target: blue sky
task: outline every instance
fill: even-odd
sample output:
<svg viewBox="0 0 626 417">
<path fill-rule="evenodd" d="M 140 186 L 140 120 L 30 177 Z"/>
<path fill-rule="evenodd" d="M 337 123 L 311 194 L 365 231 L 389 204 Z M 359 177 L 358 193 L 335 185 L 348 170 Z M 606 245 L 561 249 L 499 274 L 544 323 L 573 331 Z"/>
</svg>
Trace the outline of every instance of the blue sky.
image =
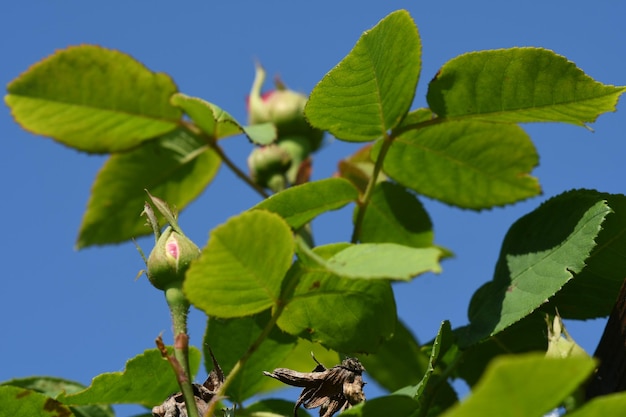
<svg viewBox="0 0 626 417">
<path fill-rule="evenodd" d="M 259 59 L 270 75 L 279 74 L 291 88 L 307 93 L 351 49 L 358 37 L 390 12 L 405 7 L 418 25 L 423 44 L 423 69 L 413 108 L 425 105 L 426 85 L 443 63 L 463 52 L 517 46 L 542 46 L 566 56 L 599 82 L 626 85 L 626 31 L 623 24 L 626 8 L 624 1 L 528 1 L 521 3 L 479 1 L 318 1 L 314 2 L 190 1 L 137 1 L 128 2 L 28 1 L 2 2 L 0 33 L 0 82 L 4 86 L 32 64 L 64 47 L 80 44 L 97 44 L 129 53 L 152 70 L 170 73 L 182 92 L 215 102 L 240 120 L 245 121 L 245 99 L 254 75 L 254 61 Z M 3 232 L 1 243 L 3 264 L 1 316 L 5 319 L 0 347 L 0 380 L 31 375 L 56 375 L 88 384 L 98 373 L 121 370 L 126 360 L 150 347 L 160 331 L 171 338 L 168 313 L 161 293 L 151 288 L 145 278 L 134 280 L 143 263 L 132 243 L 74 251 L 74 244 L 92 182 L 105 158 L 80 154 L 48 139 L 27 133 L 14 123 L 5 105 L 0 112 L 0 139 L 4 150 L 0 156 Z M 625 192 L 626 120 L 623 102 L 617 112 L 601 116 L 592 131 L 568 125 L 543 124 L 525 125 L 540 153 L 540 165 L 534 172 L 543 186 L 544 195 L 516 205 L 478 213 L 451 208 L 423 198 L 435 226 L 436 242 L 453 250 L 457 256 L 443 264 L 443 274 L 426 276 L 395 288 L 399 313 L 422 342 L 433 338 L 442 319 L 450 319 L 454 328 L 467 323 L 467 306 L 472 293 L 491 277 L 502 239 L 511 223 L 552 196 L 572 188 L 591 188 L 614 193 Z M 201 247 L 206 243 L 209 230 L 259 201 L 257 197 L 223 168 L 214 184 L 180 216 L 183 228 Z M 314 223 L 318 244 L 350 239 L 349 211 L 344 210 L 323 217 Z M 357 148 L 329 138 L 314 163 L 314 178 L 331 176 L 338 160 Z M 586 350 L 592 353 L 604 327 L 604 319 L 582 323 L 568 323 L 570 332 Z M 242 138 L 225 142 L 226 152 L 243 167 L 250 147 Z M 191 344 L 200 345 L 205 318 L 196 312 L 191 315 Z M 134 414 L 137 409 L 121 407 L 119 416 Z M 139 243 L 149 252 L 153 241 L 144 238 Z"/>
</svg>

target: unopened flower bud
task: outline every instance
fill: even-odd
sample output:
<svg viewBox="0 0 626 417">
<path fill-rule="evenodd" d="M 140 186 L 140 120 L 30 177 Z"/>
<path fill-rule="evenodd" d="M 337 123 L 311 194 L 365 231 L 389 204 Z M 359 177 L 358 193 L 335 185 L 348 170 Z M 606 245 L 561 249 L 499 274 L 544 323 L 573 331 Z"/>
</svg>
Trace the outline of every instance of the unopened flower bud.
<svg viewBox="0 0 626 417">
<path fill-rule="evenodd" d="M 148 259 L 147 264 L 147 274 L 151 283 L 158 289 L 165 290 L 173 286 L 178 286 L 182 285 L 185 273 L 192 261 L 200 256 L 200 249 L 187 237 L 168 226 L 159 238 Z"/>
<path fill-rule="evenodd" d="M 324 132 L 314 128 L 309 124 L 304 115 L 304 108 L 308 99 L 305 95 L 286 88 L 282 83 L 277 83 L 277 89 L 261 94 L 261 90 L 265 77 L 265 72 L 261 66 L 257 65 L 255 79 L 248 99 L 249 125 L 271 122 L 276 126 L 279 139 L 285 135 L 297 135 L 305 137 L 310 141 L 310 147 L 313 151 L 319 148 Z"/>
<path fill-rule="evenodd" d="M 276 186 L 281 186 L 276 183 L 282 181 L 284 187 L 284 181 L 285 175 L 291 165 L 292 159 L 288 152 L 275 144 L 254 148 L 248 158 L 248 164 L 251 178 L 259 185 L 265 188 L 269 188 L 275 191 Z"/>
</svg>

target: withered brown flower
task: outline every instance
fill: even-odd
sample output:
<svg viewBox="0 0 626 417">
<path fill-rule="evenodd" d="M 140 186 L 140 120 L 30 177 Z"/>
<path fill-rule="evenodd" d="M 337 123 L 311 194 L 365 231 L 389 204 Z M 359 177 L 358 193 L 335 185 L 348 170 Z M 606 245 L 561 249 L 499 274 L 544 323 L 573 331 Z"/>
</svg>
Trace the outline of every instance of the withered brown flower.
<svg viewBox="0 0 626 417">
<path fill-rule="evenodd" d="M 211 402 L 219 400 L 216 395 L 224 381 L 224 373 L 213 355 L 212 350 L 210 352 L 213 362 L 214 368 L 209 374 L 206 380 L 202 385 L 198 384 L 193 384 L 193 389 L 194 397 L 198 411 L 201 416 L 205 415 Z M 186 406 L 182 392 L 179 392 L 167 398 L 161 405 L 153 407 L 152 412 L 153 417 L 188 417 Z"/>
<path fill-rule="evenodd" d="M 275 369 L 272 373 L 264 371 L 265 375 L 276 379 L 286 384 L 304 388 L 297 401 L 294 408 L 294 416 L 297 417 L 297 410 L 301 404 L 307 409 L 312 409 L 320 407 L 319 417 L 332 417 L 336 412 L 341 411 L 365 400 L 363 389 L 365 383 L 362 378 L 362 374 L 365 369 L 357 358 L 347 358 L 338 365 L 328 369 L 313 357 L 317 365 L 312 372 L 306 373 L 284 368 Z"/>
</svg>

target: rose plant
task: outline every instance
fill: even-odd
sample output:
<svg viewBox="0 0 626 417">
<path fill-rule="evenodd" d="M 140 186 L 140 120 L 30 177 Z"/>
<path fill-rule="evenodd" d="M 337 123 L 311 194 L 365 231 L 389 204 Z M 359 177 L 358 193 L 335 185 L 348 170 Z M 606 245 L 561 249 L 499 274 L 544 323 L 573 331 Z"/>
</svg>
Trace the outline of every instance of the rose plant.
<svg viewBox="0 0 626 417">
<path fill-rule="evenodd" d="M 154 415 L 211 415 L 272 416 L 293 414 L 293 401 L 249 398 L 281 387 L 275 378 L 304 388 L 297 403 L 323 415 L 370 416 L 444 416 L 507 415 L 512 408 L 520 415 L 542 415 L 560 406 L 571 416 L 619 415 L 626 404 L 625 394 L 585 398 L 584 388 L 598 364 L 578 349 L 563 327 L 559 317 L 582 320 L 606 316 L 611 312 L 626 270 L 626 197 L 593 190 L 571 190 L 554 197 L 510 226 L 492 277 L 468 299 L 470 324 L 456 329 L 442 316 L 440 330 L 427 343 L 418 342 L 397 316 L 392 283 L 412 280 L 427 272 L 441 272 L 440 262 L 451 253 L 435 242 L 431 220 L 420 202 L 421 195 L 464 209 L 482 210 L 518 202 L 540 194 L 539 181 L 530 175 L 539 157 L 521 123 L 558 122 L 584 126 L 614 108 L 625 89 L 596 82 L 564 57 L 546 49 L 530 47 L 470 52 L 446 62 L 428 84 L 427 108 L 411 109 L 421 70 L 421 41 L 416 25 L 405 10 L 392 13 L 362 35 L 350 53 L 321 79 L 308 98 L 277 81 L 276 90 L 261 94 L 266 74 L 259 64 L 248 101 L 249 121 L 244 125 L 214 103 L 178 92 L 170 76 L 152 72 L 123 52 L 88 45 L 66 48 L 35 64 L 8 85 L 5 100 L 18 124 L 82 152 L 110 155 L 95 181 L 79 234 L 78 247 L 118 243 L 152 231 L 137 214 L 143 208 L 156 241 L 147 261 L 146 276 L 165 297 L 174 321 L 174 345 L 168 349 L 162 342 L 129 360 L 124 372 L 98 375 L 88 388 L 56 377 L 16 378 L 0 385 L 1 407 L 12 415 L 113 416 L 110 404 L 133 403 L 154 407 Z M 170 206 L 183 210 L 212 182 L 222 162 L 263 200 L 212 230 L 207 245 L 200 249 L 184 235 Z M 342 141 L 363 143 L 363 148 L 341 161 L 335 177 L 310 182 L 309 172 L 325 131 Z M 310 221 L 322 214 L 352 204 L 352 235 L 341 242 L 315 247 Z M 190 304 L 207 314 L 207 329 L 201 350 L 188 345 L 186 315 Z M 247 173 L 223 151 L 220 141 L 238 135 L 252 141 Z M 362 371 L 391 394 L 364 401 Z M 467 399 L 460 403 L 450 381 L 462 378 L 472 389 Z M 204 385 L 192 383 L 203 354 L 209 376 Z M 311 372 L 310 351 L 322 346 L 317 367 Z"/>
</svg>

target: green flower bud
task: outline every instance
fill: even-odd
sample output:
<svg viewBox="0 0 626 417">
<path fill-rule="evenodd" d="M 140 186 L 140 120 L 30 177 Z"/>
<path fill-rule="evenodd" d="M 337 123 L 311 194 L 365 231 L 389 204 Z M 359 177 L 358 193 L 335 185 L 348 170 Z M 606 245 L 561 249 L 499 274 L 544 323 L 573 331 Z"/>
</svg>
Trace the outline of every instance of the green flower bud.
<svg viewBox="0 0 626 417">
<path fill-rule="evenodd" d="M 147 261 L 147 274 L 150 281 L 157 289 L 164 290 L 176 286 L 181 286 L 184 279 L 185 273 L 192 261 L 200 256 L 200 249 L 188 238 L 184 235 L 173 230 L 169 225 L 160 236 Z"/>
<path fill-rule="evenodd" d="M 254 148 L 248 158 L 248 164 L 251 178 L 259 185 L 265 188 L 269 188 L 276 191 L 276 187 L 284 188 L 285 184 L 285 174 L 291 165 L 292 159 L 288 152 L 273 143 L 272 145 L 258 147 Z"/>
<path fill-rule="evenodd" d="M 286 135 L 297 135 L 308 138 L 312 152 L 320 147 L 323 136 L 323 131 L 314 128 L 309 124 L 304 115 L 304 110 L 307 100 L 307 96 L 286 88 L 281 82 L 277 82 L 277 89 L 261 95 L 261 90 L 265 77 L 265 72 L 261 66 L 257 65 L 255 79 L 248 99 L 249 125 L 271 122 L 276 126 L 279 139 Z"/>
</svg>

